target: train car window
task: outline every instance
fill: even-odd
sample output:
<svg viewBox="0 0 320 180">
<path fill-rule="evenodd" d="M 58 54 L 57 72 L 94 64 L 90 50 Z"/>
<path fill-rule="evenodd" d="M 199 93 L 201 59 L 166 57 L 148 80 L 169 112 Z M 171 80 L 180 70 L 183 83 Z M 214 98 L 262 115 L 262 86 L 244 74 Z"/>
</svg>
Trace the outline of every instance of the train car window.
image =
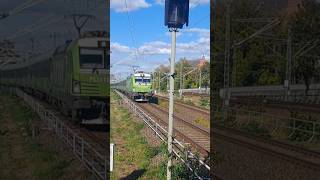
<svg viewBox="0 0 320 180">
<path fill-rule="evenodd" d="M 80 68 L 85 69 L 94 68 L 98 69 L 102 69 L 105 68 L 105 65 L 104 61 L 105 55 L 103 50 L 91 49 L 87 49 L 81 48 L 80 51 Z"/>
</svg>

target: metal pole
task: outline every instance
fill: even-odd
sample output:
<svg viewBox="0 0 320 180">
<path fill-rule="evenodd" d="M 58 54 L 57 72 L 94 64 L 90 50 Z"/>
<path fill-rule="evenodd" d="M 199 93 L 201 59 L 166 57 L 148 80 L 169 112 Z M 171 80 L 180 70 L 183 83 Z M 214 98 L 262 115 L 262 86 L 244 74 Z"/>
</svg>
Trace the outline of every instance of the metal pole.
<svg viewBox="0 0 320 180">
<path fill-rule="evenodd" d="M 170 78 L 166 77 L 167 85 L 167 90 L 166 94 L 168 92 L 169 88 L 169 79 Z"/>
<path fill-rule="evenodd" d="M 232 74 L 232 87 L 236 87 L 237 68 L 236 55 L 236 49 L 234 48 L 236 48 L 235 46 L 232 50 L 232 67 L 233 65 L 232 69 L 233 67 Z"/>
<path fill-rule="evenodd" d="M 160 71 L 159 69 L 158 76 L 158 81 L 159 79 L 158 84 L 158 89 L 159 93 L 158 91 L 159 94 L 161 89 L 160 86 Z"/>
<path fill-rule="evenodd" d="M 34 53 L 34 38 L 30 38 L 31 43 L 31 47 L 32 57 Z"/>
<path fill-rule="evenodd" d="M 53 36 L 54 46 L 55 50 L 57 46 L 56 45 L 56 33 L 54 31 Z"/>
<path fill-rule="evenodd" d="M 286 79 L 284 83 L 284 84 L 286 91 L 285 97 L 285 101 L 288 101 L 288 98 L 290 94 L 291 75 L 291 71 L 292 55 L 292 43 L 291 34 L 291 30 L 289 27 L 288 31 L 288 35 L 287 50 L 287 57 L 286 74 Z"/>
<path fill-rule="evenodd" d="M 167 180 L 171 180 L 171 176 L 172 156 L 172 145 L 173 137 L 172 139 L 173 125 L 173 116 L 174 104 L 173 100 L 174 86 L 174 74 L 175 64 L 176 44 L 176 35 L 177 29 L 174 28 L 170 30 L 171 32 L 172 37 L 171 48 L 170 75 L 170 82 L 169 101 L 169 114 L 168 133 L 168 149 L 169 157 L 167 167 Z"/>
<path fill-rule="evenodd" d="M 184 60 L 181 60 L 180 67 L 180 98 L 182 98 L 182 87 L 183 89 L 182 84 L 182 79 L 183 65 Z"/>
<path fill-rule="evenodd" d="M 225 90 L 224 101 L 224 106 L 228 106 L 229 104 L 229 73 L 230 55 L 230 50 L 231 50 L 230 46 L 231 40 L 230 28 L 231 19 L 230 14 L 231 0 L 229 0 L 227 3 L 226 21 L 226 26 L 225 49 L 225 54 L 224 71 L 224 87 L 226 91 Z"/>
<path fill-rule="evenodd" d="M 199 88 L 201 91 L 202 81 L 202 76 L 201 71 L 201 67 L 199 67 Z"/>
</svg>

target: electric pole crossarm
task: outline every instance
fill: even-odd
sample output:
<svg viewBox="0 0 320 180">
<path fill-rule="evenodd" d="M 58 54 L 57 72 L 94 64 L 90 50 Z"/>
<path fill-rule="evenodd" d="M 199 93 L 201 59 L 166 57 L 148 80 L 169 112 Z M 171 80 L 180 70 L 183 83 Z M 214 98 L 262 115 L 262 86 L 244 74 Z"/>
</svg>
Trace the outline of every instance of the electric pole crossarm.
<svg viewBox="0 0 320 180">
<path fill-rule="evenodd" d="M 320 43 L 319 39 L 316 39 L 316 40 L 312 42 L 310 47 L 306 49 L 307 45 L 309 45 L 309 43 L 308 43 L 295 54 L 295 57 L 298 57 L 303 55 L 319 45 L 319 41 Z"/>
<path fill-rule="evenodd" d="M 247 23 L 257 23 L 262 22 L 260 23 L 265 22 L 272 22 L 276 19 L 272 18 L 247 18 L 243 19 L 234 19 L 232 20 L 236 22 Z"/>
<path fill-rule="evenodd" d="M 280 20 L 276 19 L 275 20 L 271 22 L 256 32 L 243 40 L 234 44 L 233 47 L 235 46 L 239 46 L 244 43 L 253 38 L 268 30 L 277 25 L 280 23 Z"/>
</svg>

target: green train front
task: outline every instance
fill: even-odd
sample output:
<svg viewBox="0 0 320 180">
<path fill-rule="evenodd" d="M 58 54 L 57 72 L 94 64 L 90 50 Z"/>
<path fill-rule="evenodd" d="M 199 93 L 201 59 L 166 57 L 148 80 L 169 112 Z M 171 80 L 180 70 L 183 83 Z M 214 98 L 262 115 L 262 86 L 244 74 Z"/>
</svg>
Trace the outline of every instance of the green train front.
<svg viewBox="0 0 320 180">
<path fill-rule="evenodd" d="M 87 124 L 107 124 L 107 112 L 109 103 L 109 87 L 110 89 L 108 74 L 109 76 L 109 58 L 107 49 L 107 42 L 106 38 L 100 37 L 92 38 L 94 37 L 87 37 L 79 39 L 75 42 L 70 45 L 68 51 L 68 58 L 72 59 L 72 87 L 71 92 L 73 96 L 72 116 L 82 119 L 82 123 Z"/>
<path fill-rule="evenodd" d="M 131 95 L 134 100 L 138 102 L 148 102 L 152 96 L 153 96 L 152 91 L 151 74 L 140 72 L 136 72 L 138 73 L 131 74 L 130 81 L 126 82 L 131 84 L 126 85 L 131 89 L 132 94 Z"/>
</svg>

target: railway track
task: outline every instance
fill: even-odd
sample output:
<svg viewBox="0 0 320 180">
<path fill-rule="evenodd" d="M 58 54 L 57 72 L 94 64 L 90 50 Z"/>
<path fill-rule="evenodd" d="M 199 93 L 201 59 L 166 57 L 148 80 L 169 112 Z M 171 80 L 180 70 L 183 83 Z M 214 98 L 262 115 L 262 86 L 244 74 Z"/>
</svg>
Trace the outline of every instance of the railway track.
<svg viewBox="0 0 320 180">
<path fill-rule="evenodd" d="M 88 130 L 83 128 L 82 130 L 81 128 L 82 134 L 83 134 L 90 139 L 91 142 L 98 148 L 100 152 L 105 154 L 109 148 L 108 139 L 108 133 L 104 132 L 102 132 L 88 131 Z"/>
<path fill-rule="evenodd" d="M 189 121 L 183 119 L 175 115 L 174 116 L 174 135 L 178 137 L 185 142 L 190 143 L 194 148 L 194 150 L 198 151 L 203 155 L 207 157 L 210 151 L 210 134 L 209 130 L 196 125 Z M 154 104 L 143 103 L 138 103 L 137 105 L 142 108 L 150 115 L 157 119 L 159 123 L 167 127 L 168 123 L 168 111 Z"/>
<path fill-rule="evenodd" d="M 216 124 L 211 130 L 211 134 L 212 133 L 214 137 L 224 139 L 230 142 L 241 145 L 253 150 L 263 153 L 261 154 L 266 154 L 279 157 L 279 159 L 293 163 L 297 164 L 300 166 L 312 169 L 316 171 L 320 171 L 320 153 L 284 143 L 277 141 L 259 137 L 250 135 L 250 134 L 240 131 L 228 128 Z"/>
<path fill-rule="evenodd" d="M 176 106 L 180 106 L 191 110 L 194 111 L 201 113 L 202 113 L 208 117 L 209 120 L 210 118 L 210 110 L 203 108 L 195 106 L 190 105 L 183 102 L 179 100 L 175 100 L 174 103 Z M 160 99 L 161 99 L 169 101 L 169 98 L 162 96 L 156 96 Z"/>
</svg>

